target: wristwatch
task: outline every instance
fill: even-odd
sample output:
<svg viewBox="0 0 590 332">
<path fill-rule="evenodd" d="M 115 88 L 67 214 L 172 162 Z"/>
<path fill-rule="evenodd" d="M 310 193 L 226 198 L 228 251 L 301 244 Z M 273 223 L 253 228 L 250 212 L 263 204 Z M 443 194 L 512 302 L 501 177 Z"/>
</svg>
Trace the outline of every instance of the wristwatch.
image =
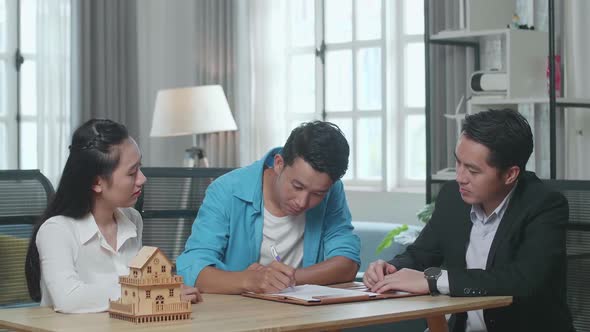
<svg viewBox="0 0 590 332">
<path fill-rule="evenodd" d="M 424 271 L 424 276 L 428 283 L 429 290 L 431 295 L 434 296 L 440 294 L 437 288 L 437 282 L 438 278 L 442 275 L 442 270 L 438 267 L 430 267 L 425 270 Z"/>
</svg>

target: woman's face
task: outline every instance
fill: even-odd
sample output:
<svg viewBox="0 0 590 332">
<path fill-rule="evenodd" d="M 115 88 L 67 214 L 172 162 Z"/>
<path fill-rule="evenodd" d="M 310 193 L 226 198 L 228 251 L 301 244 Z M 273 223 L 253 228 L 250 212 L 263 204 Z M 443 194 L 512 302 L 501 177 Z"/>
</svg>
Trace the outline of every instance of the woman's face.
<svg viewBox="0 0 590 332">
<path fill-rule="evenodd" d="M 111 175 L 110 179 L 99 179 L 98 184 L 100 187 L 100 192 L 101 200 L 114 208 L 121 207 L 130 207 L 134 206 L 141 193 L 142 187 L 146 180 L 146 178 L 140 169 L 141 163 L 141 153 L 136 143 L 132 138 L 128 138 L 121 143 L 117 148 L 119 151 L 119 163 Z"/>
</svg>

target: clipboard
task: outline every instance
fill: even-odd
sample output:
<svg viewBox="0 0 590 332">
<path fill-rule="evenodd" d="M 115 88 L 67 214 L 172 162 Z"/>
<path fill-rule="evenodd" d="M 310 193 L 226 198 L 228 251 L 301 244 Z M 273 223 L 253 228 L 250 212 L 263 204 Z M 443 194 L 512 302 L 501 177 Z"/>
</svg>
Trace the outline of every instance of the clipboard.
<svg viewBox="0 0 590 332">
<path fill-rule="evenodd" d="M 298 304 L 298 305 L 311 306 L 331 304 L 366 301 L 393 298 L 397 298 L 417 296 L 422 295 L 404 292 L 392 291 L 380 294 L 370 293 L 368 292 L 368 288 L 361 282 L 348 282 L 344 283 L 336 284 L 325 286 L 331 288 L 357 291 L 359 294 L 349 295 L 338 295 L 314 296 L 313 299 L 308 300 L 292 297 L 287 294 L 268 294 L 244 293 L 241 295 L 248 297 L 285 303 Z"/>
</svg>

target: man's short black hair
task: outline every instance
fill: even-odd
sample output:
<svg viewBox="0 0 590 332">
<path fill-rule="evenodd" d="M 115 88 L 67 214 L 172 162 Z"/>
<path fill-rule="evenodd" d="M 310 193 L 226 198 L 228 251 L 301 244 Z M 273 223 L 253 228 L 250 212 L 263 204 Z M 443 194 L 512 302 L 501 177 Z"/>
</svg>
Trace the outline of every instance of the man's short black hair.
<svg viewBox="0 0 590 332">
<path fill-rule="evenodd" d="M 487 147 L 491 152 L 487 161 L 490 166 L 497 168 L 503 171 L 513 166 L 519 166 L 521 176 L 533 150 L 533 136 L 529 123 L 521 114 L 516 111 L 508 109 L 502 110 L 490 110 L 484 111 L 467 116 L 463 125 L 462 130 L 463 134 L 470 139 Z"/>
<path fill-rule="evenodd" d="M 334 183 L 345 174 L 348 167 L 349 149 L 348 143 L 342 132 L 337 125 L 329 122 L 321 121 L 315 121 L 302 124 L 292 131 L 283 148 L 282 155 L 286 165 L 290 167 L 298 156 L 311 165 L 313 169 L 319 172 L 327 173 Z"/>
</svg>

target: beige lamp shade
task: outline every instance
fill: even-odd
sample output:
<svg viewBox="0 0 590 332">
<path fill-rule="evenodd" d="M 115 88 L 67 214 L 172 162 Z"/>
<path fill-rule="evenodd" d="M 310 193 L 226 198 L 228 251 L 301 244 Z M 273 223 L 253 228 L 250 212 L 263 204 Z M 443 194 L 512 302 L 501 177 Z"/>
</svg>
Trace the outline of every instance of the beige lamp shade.
<svg viewBox="0 0 590 332">
<path fill-rule="evenodd" d="M 150 136 L 156 137 L 175 136 L 198 134 L 238 130 L 231 112 L 225 95 L 221 86 L 217 85 L 210 85 L 208 86 L 202 86 L 162 90 L 158 91 L 153 116 L 152 126 Z"/>
</svg>

